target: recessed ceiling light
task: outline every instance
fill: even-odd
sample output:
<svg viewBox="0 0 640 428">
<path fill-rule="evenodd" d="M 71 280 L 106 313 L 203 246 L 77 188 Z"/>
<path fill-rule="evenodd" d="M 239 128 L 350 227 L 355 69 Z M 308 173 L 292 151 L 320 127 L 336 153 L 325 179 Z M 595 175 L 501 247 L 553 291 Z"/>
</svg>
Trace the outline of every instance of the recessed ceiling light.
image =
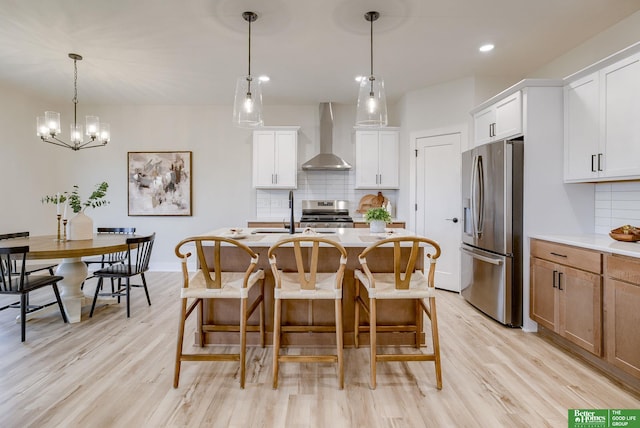
<svg viewBox="0 0 640 428">
<path fill-rule="evenodd" d="M 483 44 L 479 49 L 480 52 L 488 52 L 494 49 L 494 45 L 492 44 Z"/>
<path fill-rule="evenodd" d="M 270 81 L 270 80 L 269 76 L 264 75 L 260 75 L 258 79 L 262 82 L 266 82 Z"/>
</svg>

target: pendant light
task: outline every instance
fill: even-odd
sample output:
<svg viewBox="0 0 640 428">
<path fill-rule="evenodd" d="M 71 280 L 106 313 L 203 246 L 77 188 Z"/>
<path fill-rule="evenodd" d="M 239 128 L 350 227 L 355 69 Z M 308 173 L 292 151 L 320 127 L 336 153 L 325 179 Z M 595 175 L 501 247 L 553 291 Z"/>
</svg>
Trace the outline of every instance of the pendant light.
<svg viewBox="0 0 640 428">
<path fill-rule="evenodd" d="M 248 22 L 248 72 L 246 76 L 242 76 L 237 79 L 236 85 L 233 116 L 233 121 L 236 126 L 243 127 L 254 127 L 263 125 L 262 112 L 262 88 L 260 79 L 254 78 L 251 74 L 251 23 L 257 20 L 258 16 L 256 13 L 248 11 L 242 14 L 243 19 Z"/>
<path fill-rule="evenodd" d="M 375 11 L 370 11 L 363 16 L 370 24 L 370 75 L 361 77 L 357 106 L 356 121 L 356 126 L 373 126 L 382 127 L 387 126 L 388 121 L 387 116 L 387 112 L 386 99 L 383 79 L 379 76 L 375 77 L 373 69 L 373 22 L 379 18 L 380 14 Z"/>
<path fill-rule="evenodd" d="M 86 136 L 90 138 L 84 143 L 83 129 L 83 125 L 77 122 L 77 108 L 78 100 L 77 79 L 78 75 L 77 66 L 77 61 L 84 59 L 80 54 L 70 53 L 67 55 L 74 61 L 74 96 L 72 100 L 74 107 L 74 114 L 73 121 L 70 125 L 70 144 L 58 138 L 61 133 L 60 117 L 60 113 L 51 111 L 46 111 L 44 116 L 37 117 L 37 135 L 44 142 L 77 151 L 83 149 L 101 147 L 107 144 L 110 140 L 110 131 L 108 123 L 100 122 L 98 116 L 86 116 Z"/>
</svg>

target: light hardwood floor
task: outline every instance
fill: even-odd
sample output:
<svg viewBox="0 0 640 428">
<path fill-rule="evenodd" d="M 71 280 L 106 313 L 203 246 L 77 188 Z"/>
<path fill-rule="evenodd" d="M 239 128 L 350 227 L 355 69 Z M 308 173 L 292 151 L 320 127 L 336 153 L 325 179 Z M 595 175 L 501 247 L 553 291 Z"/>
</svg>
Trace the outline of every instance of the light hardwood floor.
<svg viewBox="0 0 640 428">
<path fill-rule="evenodd" d="M 90 320 L 85 307 L 82 323 L 65 325 L 56 311 L 27 322 L 27 342 L 21 344 L 15 311 L 0 311 L 0 427 L 162 427 L 167 426 L 254 427 L 566 427 L 568 408 L 640 408 L 640 399 L 582 361 L 558 349 L 536 335 L 503 327 L 480 314 L 453 292 L 438 292 L 438 312 L 443 364 L 443 390 L 436 390 L 433 363 L 387 363 L 378 365 L 378 388 L 369 390 L 368 348 L 345 349 L 345 390 L 338 390 L 335 364 L 282 364 L 278 390 L 271 389 L 271 348 L 249 348 L 246 390 L 239 389 L 237 363 L 183 363 L 179 389 L 172 389 L 172 382 L 179 303 L 177 299 L 180 273 L 149 273 L 152 306 L 148 308 L 142 290 L 134 290 L 131 319 L 127 319 L 125 304 L 98 307 Z"/>
</svg>

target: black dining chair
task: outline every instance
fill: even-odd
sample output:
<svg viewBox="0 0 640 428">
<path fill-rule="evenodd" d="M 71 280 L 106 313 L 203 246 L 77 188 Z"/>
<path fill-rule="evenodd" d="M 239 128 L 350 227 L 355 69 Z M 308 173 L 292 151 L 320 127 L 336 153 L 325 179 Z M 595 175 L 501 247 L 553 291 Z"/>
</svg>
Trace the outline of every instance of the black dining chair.
<svg viewBox="0 0 640 428">
<path fill-rule="evenodd" d="M 31 291 L 47 286 L 52 286 L 63 319 L 66 324 L 67 320 L 66 314 L 62 303 L 57 285 L 57 282 L 63 279 L 63 276 L 47 275 L 28 275 L 26 268 L 26 256 L 29 251 L 29 246 L 17 246 L 0 248 L 0 295 L 4 294 L 11 295 L 19 295 L 20 299 L 21 339 L 23 343 L 26 339 L 26 315 L 34 310 L 28 307 L 28 296 Z M 0 308 L 2 310 L 9 308 L 16 307 L 15 304 L 9 304 Z M 14 271 L 14 266 L 18 267 L 19 271 Z"/>
<path fill-rule="evenodd" d="M 155 233 L 147 236 L 133 237 L 126 239 L 127 248 L 124 262 L 111 265 L 93 272 L 93 276 L 98 278 L 98 280 L 90 313 L 91 318 L 94 312 L 98 296 L 103 296 L 118 297 L 118 303 L 121 297 L 125 297 L 127 306 L 127 317 L 130 318 L 130 291 L 131 287 L 140 287 L 144 288 L 148 304 L 151 305 L 146 279 L 144 274 L 148 269 L 152 250 L 155 237 Z M 104 278 L 115 279 L 119 280 L 117 289 L 110 292 L 101 292 Z M 131 278 L 139 275 L 143 284 L 131 284 Z M 121 284 L 124 279 L 125 285 Z"/>
<path fill-rule="evenodd" d="M 88 267 L 92 265 L 99 265 L 100 269 L 116 264 L 123 263 L 126 261 L 126 251 L 121 251 L 104 254 L 97 258 L 93 258 L 83 259 L 83 261 Z M 97 234 L 108 234 L 131 235 L 135 235 L 136 227 L 97 227 Z M 111 285 L 112 293 L 115 292 L 114 278 L 111 278 Z M 81 288 L 83 288 L 86 281 L 95 277 L 93 274 L 84 280 Z"/>
<path fill-rule="evenodd" d="M 47 271 L 50 275 L 54 275 L 54 270 L 57 266 L 57 264 L 28 264 L 25 271 L 27 275 L 33 274 L 39 272 Z M 0 234 L 0 240 L 14 239 L 19 238 L 29 238 L 30 233 L 28 232 L 17 232 L 4 234 Z M 13 268 L 13 272 L 19 272 L 17 264 L 17 260 L 13 259 L 12 263 L 14 264 Z"/>
</svg>

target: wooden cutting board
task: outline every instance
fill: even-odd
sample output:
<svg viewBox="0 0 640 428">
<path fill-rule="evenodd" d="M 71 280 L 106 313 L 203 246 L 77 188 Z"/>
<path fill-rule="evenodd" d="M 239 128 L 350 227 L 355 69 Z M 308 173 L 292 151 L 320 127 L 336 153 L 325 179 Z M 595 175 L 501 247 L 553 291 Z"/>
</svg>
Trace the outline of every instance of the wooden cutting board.
<svg viewBox="0 0 640 428">
<path fill-rule="evenodd" d="M 359 203 L 358 208 L 356 212 L 364 214 L 371 208 L 381 207 L 388 202 L 388 198 L 384 197 L 383 193 L 379 191 L 377 195 L 369 194 L 362 197 Z"/>
</svg>

